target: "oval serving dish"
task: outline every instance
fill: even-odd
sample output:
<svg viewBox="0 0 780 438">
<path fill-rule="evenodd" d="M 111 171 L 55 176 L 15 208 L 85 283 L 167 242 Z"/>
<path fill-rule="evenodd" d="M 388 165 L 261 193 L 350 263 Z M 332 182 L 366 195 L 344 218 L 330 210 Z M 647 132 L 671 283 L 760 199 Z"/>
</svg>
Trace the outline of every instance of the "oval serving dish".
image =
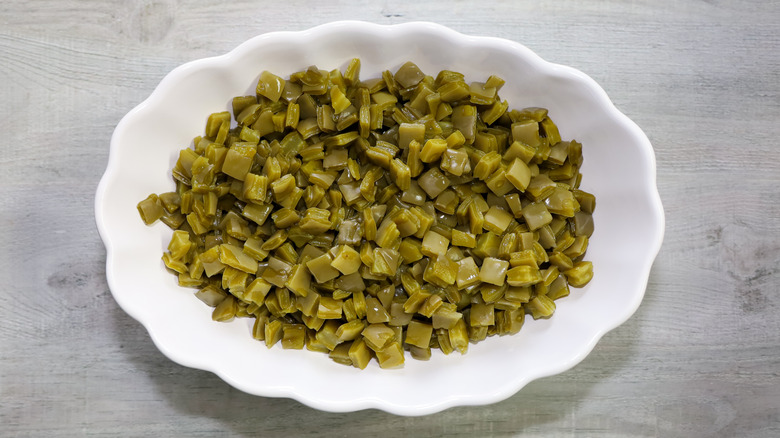
<svg viewBox="0 0 780 438">
<path fill-rule="evenodd" d="M 508 398 L 532 380 L 565 371 L 583 360 L 605 333 L 626 321 L 637 309 L 643 297 L 651 267 L 660 248 L 664 231 L 664 214 L 656 187 L 655 160 L 650 142 L 638 126 L 616 109 L 604 91 L 590 78 L 576 69 L 546 62 L 519 43 L 497 38 L 467 36 L 433 23 L 410 23 L 388 26 L 349 21 L 331 23 L 300 32 L 275 32 L 254 37 L 225 55 L 189 62 L 168 74 L 149 97 L 121 120 L 112 136 L 108 166 L 97 190 L 95 205 L 97 226 L 107 249 L 107 281 L 118 304 L 146 328 L 157 347 L 173 361 L 186 366 L 211 371 L 238 389 L 261 396 L 292 398 L 317 409 L 339 412 L 376 408 L 400 415 L 425 415 L 455 406 L 489 404 Z M 514 109 L 532 106 L 548 108 L 564 139 L 575 139 L 583 144 L 582 188 L 596 195 L 595 226 L 586 257 L 593 262 L 595 275 L 588 285 L 557 301 L 557 310 L 549 320 L 527 320 L 517 336 L 492 337 L 469 348 L 469 353 L 444 355 L 437 349 L 429 361 L 407 360 L 403 369 L 383 370 L 374 361 L 364 370 L 337 364 L 325 355 L 304 350 L 268 349 L 250 336 L 253 319 L 240 318 L 226 324 L 211 321 L 211 309 L 193 296 L 193 290 L 179 287 L 160 259 L 173 232 L 160 222 L 148 228 L 140 219 L 135 205 L 149 194 L 174 190 L 170 171 L 182 149 L 201 133 L 208 114 L 229 109 L 232 96 L 251 94 L 263 69 L 285 76 L 314 64 L 323 69 L 343 69 L 352 57 L 361 58 L 361 78 L 378 77 L 384 69 L 393 71 L 408 60 L 430 75 L 446 68 L 464 73 L 468 81 L 483 81 L 493 73 L 507 80 L 499 95 Z"/>
</svg>

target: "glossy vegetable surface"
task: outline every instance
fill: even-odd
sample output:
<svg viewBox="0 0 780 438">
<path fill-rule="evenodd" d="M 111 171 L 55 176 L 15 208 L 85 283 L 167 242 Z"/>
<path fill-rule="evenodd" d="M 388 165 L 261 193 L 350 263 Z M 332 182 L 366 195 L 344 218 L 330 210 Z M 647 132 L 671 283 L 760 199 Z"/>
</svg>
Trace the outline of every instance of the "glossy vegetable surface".
<svg viewBox="0 0 780 438">
<path fill-rule="evenodd" d="M 255 95 L 234 97 L 231 112 L 213 113 L 207 120 L 204 135 L 194 138 L 193 147 L 182 151 L 173 171 L 177 191 L 151 196 L 137 204 L 140 215 L 147 225 L 160 219 L 176 231 L 162 260 L 184 286 L 199 288 L 195 296 L 214 308 L 212 319 L 223 322 L 239 316 L 256 318 L 252 336 L 270 346 L 328 352 L 332 360 L 364 369 L 373 357 L 383 369 L 402 366 L 406 349 L 417 359 L 429 359 L 431 348 L 466 353 L 469 344 L 493 335 L 517 334 L 528 312 L 535 318 L 548 318 L 555 310 L 554 300 L 569 295 L 570 287 L 583 287 L 593 276 L 593 265 L 583 260 L 592 231 L 595 196 L 579 189 L 583 147 L 575 141 L 562 141 L 557 127 L 542 107 L 513 110 L 497 94 L 505 80 L 490 75 L 485 82 L 467 82 L 462 74 L 447 70 L 430 77 L 410 62 L 376 80 L 362 82 L 359 77 L 360 61 L 354 58 L 343 72 L 312 67 L 283 78 L 267 71 L 260 73 Z"/>
</svg>

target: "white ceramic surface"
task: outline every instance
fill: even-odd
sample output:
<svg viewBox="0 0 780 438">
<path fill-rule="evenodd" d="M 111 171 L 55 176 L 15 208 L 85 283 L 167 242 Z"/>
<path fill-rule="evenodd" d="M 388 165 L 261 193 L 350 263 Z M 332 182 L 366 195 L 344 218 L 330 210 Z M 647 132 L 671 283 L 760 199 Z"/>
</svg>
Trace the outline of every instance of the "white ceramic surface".
<svg viewBox="0 0 780 438">
<path fill-rule="evenodd" d="M 357 22 L 335 22 L 303 31 L 264 34 L 247 41 L 226 55 L 195 61 L 179 67 L 164 78 L 149 98 L 123 117 L 112 137 L 108 167 L 98 187 L 95 204 L 97 226 L 107 249 L 107 279 L 113 295 L 122 308 L 146 327 L 158 348 L 171 359 L 186 366 L 212 371 L 230 384 L 249 393 L 272 397 L 290 397 L 317 409 L 338 412 L 375 408 L 401 415 L 424 415 L 454 406 L 488 404 L 510 397 L 531 380 L 565 371 L 581 361 L 605 333 L 621 324 L 635 312 L 643 297 L 652 263 L 660 248 L 664 230 L 663 212 L 655 181 L 655 160 L 651 144 L 640 128 L 614 107 L 606 94 L 592 79 L 575 69 L 546 62 L 519 43 L 495 38 L 467 36 L 433 23 L 410 23 L 388 26 Z M 225 324 L 210 321 L 211 309 L 192 296 L 192 290 L 180 288 L 159 259 L 172 233 L 163 223 L 146 227 L 137 215 L 136 204 L 150 194 L 174 189 L 170 171 L 180 151 L 202 132 L 207 114 L 228 109 L 231 97 L 253 93 L 259 73 L 265 69 L 285 76 L 313 64 L 325 69 L 344 68 L 351 57 L 362 58 L 361 78 L 371 78 L 410 59 L 429 75 L 446 68 L 463 72 L 469 80 L 483 80 L 495 73 L 508 81 L 499 94 L 514 108 L 537 106 L 548 108 L 564 139 L 575 139 L 584 144 L 583 189 L 597 195 L 596 227 L 586 258 L 594 263 L 595 276 L 589 285 L 558 301 L 555 315 L 549 320 L 534 321 L 529 317 L 518 336 L 494 337 L 470 347 L 467 355 L 435 353 L 430 361 L 415 361 L 408 356 L 404 369 L 382 370 L 373 361 L 365 371 L 336 364 L 323 354 L 266 347 L 251 338 L 249 318 Z"/>
</svg>

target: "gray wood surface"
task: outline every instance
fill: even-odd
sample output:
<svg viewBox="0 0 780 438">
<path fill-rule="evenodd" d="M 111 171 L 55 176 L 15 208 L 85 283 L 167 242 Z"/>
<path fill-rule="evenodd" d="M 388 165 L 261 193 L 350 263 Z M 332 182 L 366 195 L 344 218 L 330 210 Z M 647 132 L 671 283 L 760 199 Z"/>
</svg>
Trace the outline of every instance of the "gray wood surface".
<svg viewBox="0 0 780 438">
<path fill-rule="evenodd" d="M 0 158 L 0 277 L 6 280 L 0 291 L 0 436 L 401 436 L 539 436 L 780 437 L 780 166 L 780 4 L 776 1 L 503 1 L 493 2 L 347 1 L 225 2 L 203 1 L 0 1 Z M 574 66 L 601 83 L 618 107 L 643 128 L 656 148 L 658 184 L 667 215 L 666 240 L 651 275 L 645 301 L 632 319 L 603 338 L 588 359 L 568 372 L 532 383 L 510 399 L 492 406 L 456 408 L 427 417 L 403 418 L 373 410 L 349 414 L 322 413 L 290 400 L 254 397 L 233 389 L 212 374 L 179 366 L 160 354 L 141 325 L 119 310 L 107 287 L 104 270 L 105 252 L 94 225 L 93 196 L 107 161 L 109 140 L 115 125 L 125 113 L 148 96 L 164 74 L 185 61 L 225 53 L 248 38 L 267 31 L 298 30 L 344 17 L 387 24 L 430 19 L 465 33 L 503 37 L 523 43 L 547 60 Z"/>
</svg>

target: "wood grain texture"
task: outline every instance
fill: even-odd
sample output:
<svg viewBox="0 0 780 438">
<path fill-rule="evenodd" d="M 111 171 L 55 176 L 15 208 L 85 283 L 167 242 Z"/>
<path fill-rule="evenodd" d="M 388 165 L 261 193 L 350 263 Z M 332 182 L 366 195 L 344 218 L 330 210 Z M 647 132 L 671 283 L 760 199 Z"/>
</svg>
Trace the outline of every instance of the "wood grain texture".
<svg viewBox="0 0 780 438">
<path fill-rule="evenodd" d="M 4 237 L 0 274 L 7 280 L 0 295 L 0 436 L 366 436 L 693 437 L 780 437 L 780 146 L 780 4 L 776 1 L 561 1 L 427 2 L 409 1 L 267 2 L 33 0 L 0 3 L 0 232 Z M 594 77 L 620 109 L 644 129 L 654 146 L 658 165 L 658 185 L 667 215 L 666 240 L 651 275 L 644 303 L 628 322 L 604 337 L 589 357 L 567 373 L 533 382 L 509 400 L 490 406 L 457 408 L 423 418 L 403 418 L 377 411 L 338 415 L 316 411 L 290 400 L 253 397 L 232 388 L 208 372 L 184 368 L 168 360 L 155 347 L 144 329 L 117 307 L 108 290 L 104 272 L 105 252 L 93 222 L 93 193 L 105 167 L 112 128 L 127 111 L 147 97 L 165 74 L 185 61 L 225 53 L 248 38 L 267 31 L 298 30 L 344 17 L 387 24 L 430 19 L 468 34 L 502 37 L 523 43 L 547 60 L 573 66 Z"/>
</svg>

